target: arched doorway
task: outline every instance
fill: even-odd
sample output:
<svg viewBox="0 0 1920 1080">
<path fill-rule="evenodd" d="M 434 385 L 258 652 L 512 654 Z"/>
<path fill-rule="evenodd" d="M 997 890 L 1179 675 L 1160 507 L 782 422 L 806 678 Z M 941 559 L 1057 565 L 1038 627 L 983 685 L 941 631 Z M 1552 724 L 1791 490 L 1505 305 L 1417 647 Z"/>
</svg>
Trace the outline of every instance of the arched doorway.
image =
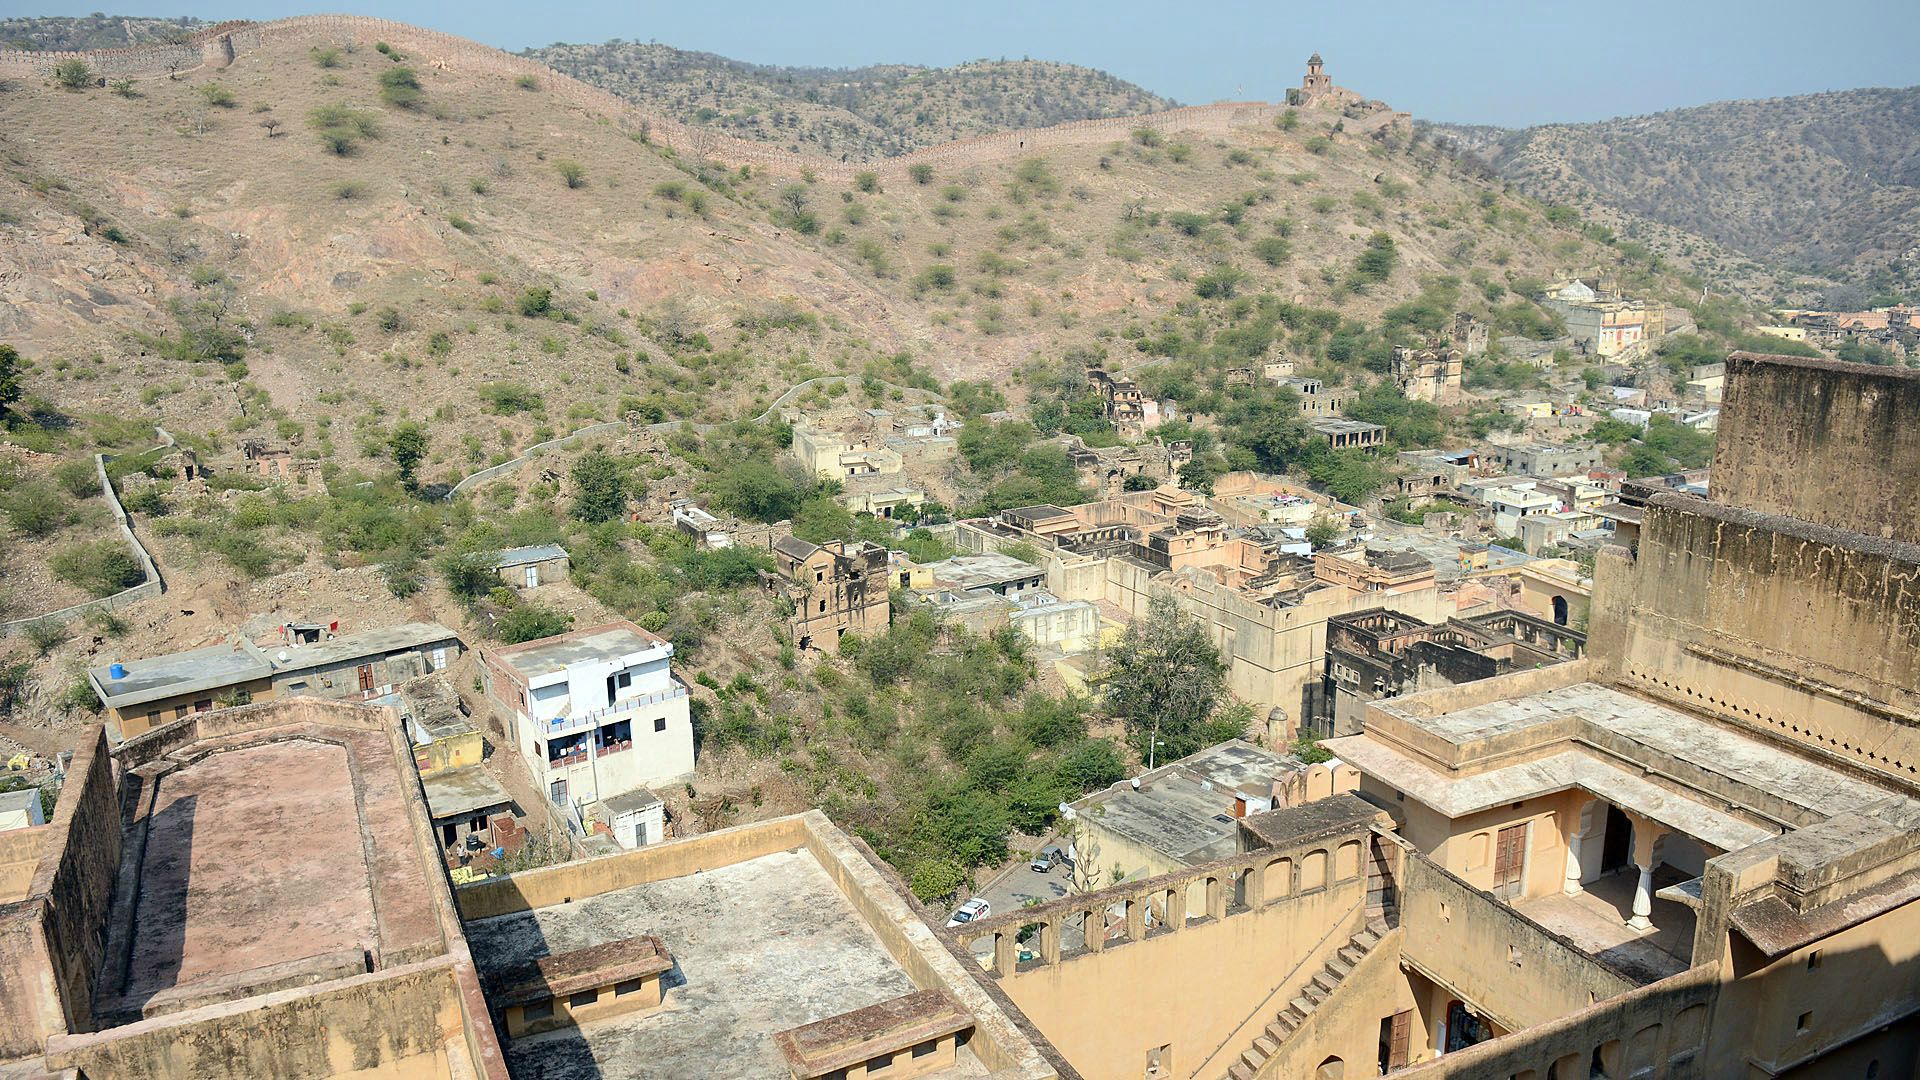
<svg viewBox="0 0 1920 1080">
<path fill-rule="evenodd" d="M 1555 594 L 1552 599 L 1553 621 L 1558 625 L 1568 625 L 1569 604 L 1564 596 Z"/>
<path fill-rule="evenodd" d="M 1315 1080 L 1343 1080 L 1344 1074 L 1344 1062 L 1338 1056 L 1329 1056 L 1318 1067 L 1315 1074 Z"/>
</svg>

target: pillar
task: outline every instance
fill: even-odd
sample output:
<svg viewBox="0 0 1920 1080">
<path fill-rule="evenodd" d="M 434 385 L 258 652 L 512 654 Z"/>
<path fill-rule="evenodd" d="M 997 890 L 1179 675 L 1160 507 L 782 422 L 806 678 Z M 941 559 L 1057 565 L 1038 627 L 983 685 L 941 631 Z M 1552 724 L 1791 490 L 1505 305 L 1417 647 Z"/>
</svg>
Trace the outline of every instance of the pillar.
<svg viewBox="0 0 1920 1080">
<path fill-rule="evenodd" d="M 1651 929 L 1652 874 L 1655 866 L 1654 847 L 1665 829 L 1656 822 L 1636 814 L 1630 814 L 1629 818 L 1633 827 L 1632 857 L 1639 874 L 1632 904 L 1632 915 L 1626 924 L 1629 928 L 1643 932 Z"/>
<path fill-rule="evenodd" d="M 1563 892 L 1568 896 L 1577 896 L 1583 891 L 1581 882 L 1582 872 L 1582 850 L 1583 836 L 1578 832 L 1573 832 L 1568 839 Z"/>
</svg>

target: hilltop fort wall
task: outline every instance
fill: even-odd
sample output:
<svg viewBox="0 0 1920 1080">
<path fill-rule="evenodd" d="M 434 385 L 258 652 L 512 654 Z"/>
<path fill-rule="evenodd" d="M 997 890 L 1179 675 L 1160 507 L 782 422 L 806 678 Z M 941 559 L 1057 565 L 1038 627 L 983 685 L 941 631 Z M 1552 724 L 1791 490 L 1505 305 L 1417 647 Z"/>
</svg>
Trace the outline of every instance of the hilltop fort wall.
<svg viewBox="0 0 1920 1080">
<path fill-rule="evenodd" d="M 549 95 L 612 121 L 626 131 L 685 156 L 793 175 L 806 168 L 822 178 L 845 182 L 861 171 L 902 178 L 916 163 L 950 168 L 1005 160 L 1045 149 L 1111 143 L 1143 127 L 1166 133 L 1217 134 L 1268 127 L 1287 105 L 1258 102 L 1225 103 L 1179 108 L 1146 115 L 1079 120 L 1044 128 L 1000 132 L 927 147 L 900 156 L 865 162 L 835 161 L 807 156 L 654 115 L 609 92 L 561 74 L 543 64 L 456 36 L 380 18 L 342 15 L 312 15 L 265 22 L 227 22 L 199 31 L 181 42 L 82 52 L 0 51 L 0 78 L 49 78 L 59 63 L 79 58 L 100 78 L 153 77 L 203 66 L 222 69 L 239 56 L 276 41 L 322 37 L 359 46 L 386 41 L 426 68 L 512 77 L 532 76 Z M 1380 106 L 1345 120 L 1349 133 L 1367 132 L 1406 118 Z"/>
</svg>

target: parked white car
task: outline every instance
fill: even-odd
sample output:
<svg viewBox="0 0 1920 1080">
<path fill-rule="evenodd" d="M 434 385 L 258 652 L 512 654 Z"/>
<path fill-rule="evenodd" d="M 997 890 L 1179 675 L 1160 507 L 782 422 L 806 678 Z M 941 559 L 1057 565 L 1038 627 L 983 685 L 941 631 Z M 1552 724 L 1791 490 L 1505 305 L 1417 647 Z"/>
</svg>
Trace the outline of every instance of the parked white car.
<svg viewBox="0 0 1920 1080">
<path fill-rule="evenodd" d="M 985 899 L 974 898 L 966 901 L 956 910 L 946 924 L 948 928 L 957 927 L 987 917 L 990 913 L 990 904 Z"/>
</svg>

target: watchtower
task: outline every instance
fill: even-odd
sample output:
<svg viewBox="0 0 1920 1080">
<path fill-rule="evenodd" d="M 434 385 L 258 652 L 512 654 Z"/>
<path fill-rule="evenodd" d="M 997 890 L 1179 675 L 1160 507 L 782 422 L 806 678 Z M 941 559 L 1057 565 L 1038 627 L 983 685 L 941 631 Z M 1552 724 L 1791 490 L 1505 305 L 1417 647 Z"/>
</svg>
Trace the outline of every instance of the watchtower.
<svg viewBox="0 0 1920 1080">
<path fill-rule="evenodd" d="M 1324 73 L 1322 57 L 1316 52 L 1308 60 L 1306 73 L 1303 79 L 1302 90 L 1306 96 L 1311 96 L 1331 90 L 1333 85 L 1329 76 Z"/>
</svg>

